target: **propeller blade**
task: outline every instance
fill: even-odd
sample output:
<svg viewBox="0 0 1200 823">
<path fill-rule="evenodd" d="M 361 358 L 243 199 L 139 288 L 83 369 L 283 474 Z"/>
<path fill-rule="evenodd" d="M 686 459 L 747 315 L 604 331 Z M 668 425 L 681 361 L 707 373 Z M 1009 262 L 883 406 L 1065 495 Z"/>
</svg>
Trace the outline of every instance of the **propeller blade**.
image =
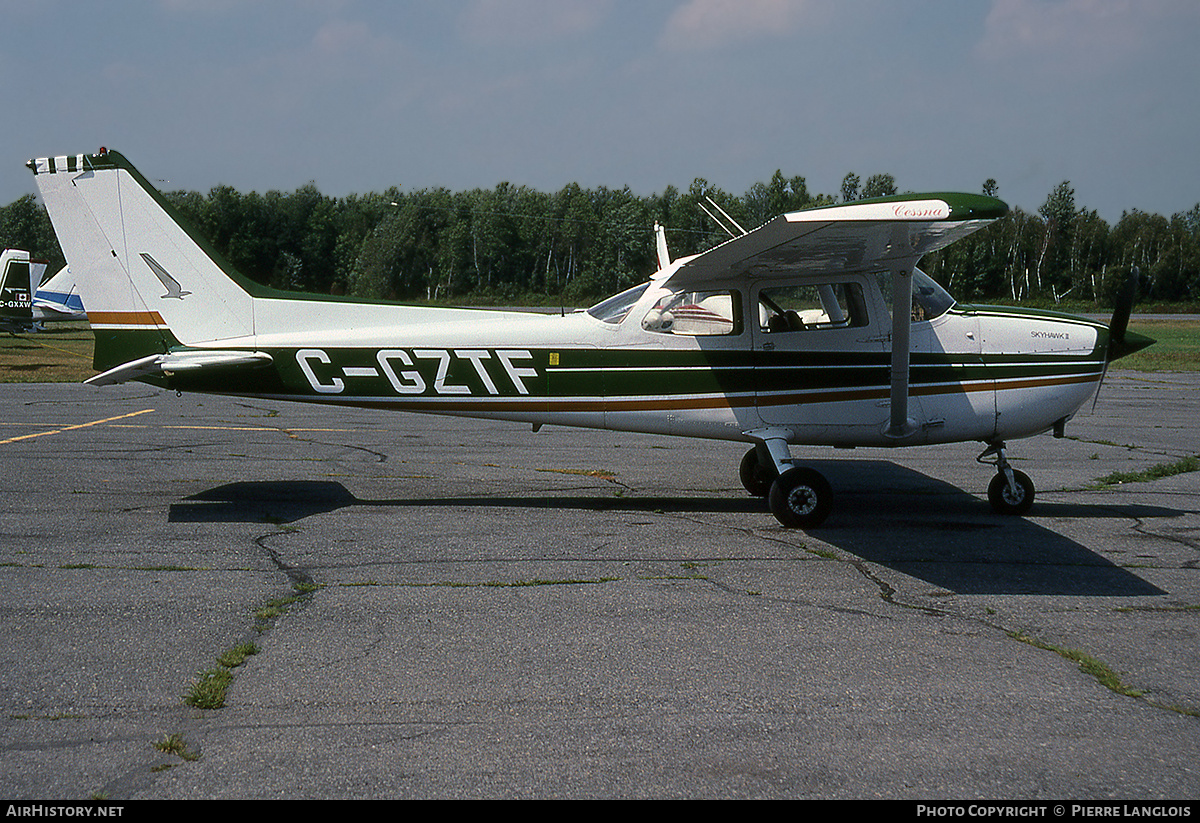
<svg viewBox="0 0 1200 823">
<path fill-rule="evenodd" d="M 1109 337 L 1106 361 L 1106 371 L 1108 363 L 1150 346 L 1157 341 L 1143 335 L 1128 332 L 1128 324 L 1132 308 L 1136 298 L 1140 274 L 1138 268 L 1134 267 L 1117 297 L 1113 315 L 1109 324 Z"/>
<path fill-rule="evenodd" d="M 1152 345 L 1156 341 L 1143 335 L 1128 332 L 1128 324 L 1137 293 L 1140 275 L 1139 269 L 1134 267 L 1117 296 L 1112 317 L 1109 324 L 1109 336 L 1105 362 L 1101 377 L 1093 399 L 1092 410 L 1094 410 L 1110 364 L 1115 360 Z"/>
</svg>

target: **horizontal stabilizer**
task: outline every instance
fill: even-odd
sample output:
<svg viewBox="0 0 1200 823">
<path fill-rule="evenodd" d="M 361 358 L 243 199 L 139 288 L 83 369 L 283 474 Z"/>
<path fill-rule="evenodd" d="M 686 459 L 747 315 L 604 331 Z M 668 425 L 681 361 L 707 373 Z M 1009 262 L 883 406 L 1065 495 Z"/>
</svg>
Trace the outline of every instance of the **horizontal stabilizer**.
<svg viewBox="0 0 1200 823">
<path fill-rule="evenodd" d="M 152 376 L 204 369 L 239 366 L 264 366 L 272 363 L 272 357 L 264 352 L 205 350 L 190 350 L 146 356 L 120 365 L 86 380 L 87 384 L 100 386 L 117 384 Z"/>
</svg>

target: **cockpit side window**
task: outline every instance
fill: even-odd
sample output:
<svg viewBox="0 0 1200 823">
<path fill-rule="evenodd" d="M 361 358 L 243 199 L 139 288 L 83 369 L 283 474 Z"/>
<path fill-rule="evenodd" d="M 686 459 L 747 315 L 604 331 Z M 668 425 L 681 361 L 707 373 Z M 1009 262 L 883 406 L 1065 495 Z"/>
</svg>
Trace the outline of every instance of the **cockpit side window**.
<svg viewBox="0 0 1200 823">
<path fill-rule="evenodd" d="M 670 334 L 697 336 L 728 335 L 738 334 L 741 330 L 741 299 L 738 291 L 679 291 L 665 295 L 654 304 L 642 319 L 642 327 L 648 331 Z"/>
<path fill-rule="evenodd" d="M 855 282 L 825 283 L 781 286 L 760 289 L 758 302 L 759 324 L 762 333 L 772 333 L 859 327 L 868 325 L 867 308 L 861 285 Z"/>
</svg>

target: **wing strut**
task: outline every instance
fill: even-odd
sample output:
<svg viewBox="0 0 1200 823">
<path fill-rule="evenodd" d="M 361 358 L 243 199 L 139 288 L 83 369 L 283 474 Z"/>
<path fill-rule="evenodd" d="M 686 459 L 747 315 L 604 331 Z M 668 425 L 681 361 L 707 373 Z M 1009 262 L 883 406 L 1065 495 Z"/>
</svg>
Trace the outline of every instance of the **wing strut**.
<svg viewBox="0 0 1200 823">
<path fill-rule="evenodd" d="M 898 268 L 893 271 L 892 296 L 892 343 L 890 399 L 890 422 L 885 436 L 898 441 L 910 436 L 916 432 L 915 421 L 908 416 L 910 341 L 912 294 L 912 267 L 902 269 Z"/>
<path fill-rule="evenodd" d="M 737 228 L 740 234 L 736 234 L 701 203 L 696 203 L 716 224 L 732 238 L 736 238 L 740 236 L 744 236 L 749 233 L 711 198 L 706 196 L 709 203 L 730 223 Z"/>
</svg>

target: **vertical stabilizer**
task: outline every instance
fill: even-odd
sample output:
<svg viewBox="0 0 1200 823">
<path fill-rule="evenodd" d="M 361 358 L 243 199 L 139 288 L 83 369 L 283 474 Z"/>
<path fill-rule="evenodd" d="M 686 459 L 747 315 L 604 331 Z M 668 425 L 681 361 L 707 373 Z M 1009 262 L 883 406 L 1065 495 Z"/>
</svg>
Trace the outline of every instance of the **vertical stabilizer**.
<svg viewBox="0 0 1200 823">
<path fill-rule="evenodd" d="M 0 320 L 7 329 L 27 328 L 32 322 L 32 295 L 40 283 L 47 265 L 45 261 L 31 260 L 28 251 L 14 249 L 5 249 L 0 257 Z"/>
<path fill-rule="evenodd" d="M 96 367 L 103 369 L 153 353 L 161 353 L 180 343 L 191 346 L 225 345 L 254 335 L 253 298 L 242 281 L 180 223 L 168 202 L 117 152 L 102 149 L 98 154 L 36 159 L 29 162 L 67 261 L 76 279 L 96 337 Z"/>
<path fill-rule="evenodd" d="M 654 227 L 656 241 L 657 263 L 659 271 L 664 270 L 670 265 L 671 261 L 664 227 L 656 221 Z"/>
</svg>

